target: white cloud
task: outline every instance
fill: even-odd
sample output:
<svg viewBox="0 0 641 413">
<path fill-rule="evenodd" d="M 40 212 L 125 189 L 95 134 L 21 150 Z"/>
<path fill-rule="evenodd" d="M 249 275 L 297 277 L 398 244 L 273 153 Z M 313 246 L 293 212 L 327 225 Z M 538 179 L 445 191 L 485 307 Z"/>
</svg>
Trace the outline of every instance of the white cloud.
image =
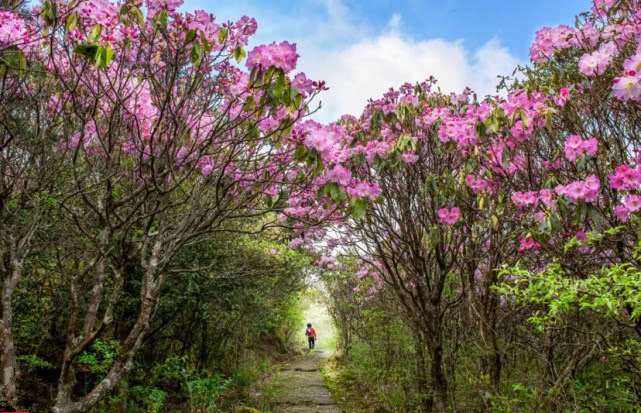
<svg viewBox="0 0 641 413">
<path fill-rule="evenodd" d="M 369 98 L 378 98 L 391 87 L 397 87 L 406 82 L 423 81 L 431 75 L 438 79 L 438 85 L 446 92 L 459 92 L 469 85 L 481 96 L 494 93 L 498 75 L 510 74 L 519 62 L 496 38 L 488 41 L 481 48 L 471 51 L 465 47 L 464 40 L 416 39 L 402 31 L 402 17 L 396 13 L 391 14 L 388 25 L 377 30 L 366 24 L 360 23 L 340 0 L 307 0 L 300 10 L 311 9 L 308 15 L 280 15 L 275 10 L 264 7 L 256 7 L 256 3 L 241 0 L 233 6 L 223 10 L 223 17 L 237 18 L 244 14 L 256 17 L 259 27 L 257 42 L 288 40 L 297 43 L 300 56 L 297 70 L 305 72 L 309 78 L 325 81 L 330 89 L 319 96 L 323 109 L 313 116 L 320 121 L 332 121 L 346 113 L 358 116 Z"/>
<path fill-rule="evenodd" d="M 331 121 L 346 113 L 358 116 L 369 98 L 378 98 L 391 87 L 397 87 L 406 82 L 414 83 L 434 76 L 442 90 L 458 92 L 469 86 L 481 96 L 494 93 L 498 75 L 510 74 L 519 62 L 510 54 L 508 49 L 501 46 L 498 39 L 491 39 L 471 55 L 462 40 L 450 41 L 441 39 L 415 40 L 399 31 L 401 17 L 395 13 L 391 18 L 388 26 L 382 33 L 368 37 L 363 37 L 350 44 L 330 50 L 317 49 L 303 43 L 299 68 L 313 78 L 325 80 L 331 89 L 320 97 L 324 107 L 316 117 L 324 121 Z"/>
</svg>

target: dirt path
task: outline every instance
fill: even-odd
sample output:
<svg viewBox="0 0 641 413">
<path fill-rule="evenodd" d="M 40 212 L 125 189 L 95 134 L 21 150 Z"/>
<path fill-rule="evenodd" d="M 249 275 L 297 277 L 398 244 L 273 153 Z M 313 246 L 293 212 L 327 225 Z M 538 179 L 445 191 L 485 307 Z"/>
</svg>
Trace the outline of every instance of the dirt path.
<svg viewBox="0 0 641 413">
<path fill-rule="evenodd" d="M 320 372 L 320 362 L 333 354 L 329 351 L 315 350 L 302 358 L 283 366 L 274 383 L 277 392 L 275 412 L 284 413 L 340 413 L 341 411 L 334 402 Z"/>
</svg>

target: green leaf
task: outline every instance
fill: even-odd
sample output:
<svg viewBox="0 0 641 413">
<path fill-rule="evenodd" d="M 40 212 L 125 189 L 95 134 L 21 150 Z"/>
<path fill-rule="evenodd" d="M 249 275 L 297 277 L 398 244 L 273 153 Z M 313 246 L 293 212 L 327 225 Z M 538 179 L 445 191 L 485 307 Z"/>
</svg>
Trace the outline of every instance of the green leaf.
<svg viewBox="0 0 641 413">
<path fill-rule="evenodd" d="M 509 154 L 505 146 L 502 151 L 502 164 L 505 169 L 508 169 L 509 167 Z"/>
<path fill-rule="evenodd" d="M 222 28 L 219 32 L 218 38 L 219 44 L 223 44 L 225 39 L 227 35 L 227 30 L 226 28 Z"/>
<path fill-rule="evenodd" d="M 78 13 L 74 12 L 69 15 L 66 20 L 65 28 L 67 32 L 74 30 L 77 25 L 79 17 Z"/>
<path fill-rule="evenodd" d="M 99 47 L 100 46 L 94 45 L 79 45 L 74 48 L 74 53 L 85 57 L 94 60 Z"/>
<path fill-rule="evenodd" d="M 529 127 L 529 120 L 526 113 L 522 111 L 520 111 L 520 117 L 522 121 L 524 131 L 525 129 L 526 131 Z"/>
<path fill-rule="evenodd" d="M 91 29 L 87 37 L 87 41 L 90 43 L 95 44 L 96 42 L 100 37 L 102 29 L 102 26 L 99 24 L 95 24 Z"/>
<path fill-rule="evenodd" d="M 4 74 L 11 69 L 16 70 L 21 73 L 25 71 L 27 67 L 27 63 L 26 58 L 23 52 L 15 46 L 4 50 L 4 54 L 1 56 L 1 61 L 7 65 L 2 65 Z"/>
<path fill-rule="evenodd" d="M 211 53 L 212 49 L 212 45 L 209 42 L 205 36 L 204 32 L 201 29 L 201 41 L 205 54 L 207 54 Z"/>
<path fill-rule="evenodd" d="M 553 133 L 553 114 L 551 111 L 547 111 L 545 114 L 546 124 L 547 131 L 551 134 Z"/>
<path fill-rule="evenodd" d="M 284 72 L 281 70 L 277 79 L 270 90 L 270 91 L 274 97 L 278 97 L 282 95 L 286 88 L 286 78 Z"/>
<path fill-rule="evenodd" d="M 234 50 L 233 55 L 233 56 L 239 64 L 246 55 L 246 52 L 243 47 L 239 47 Z"/>
<path fill-rule="evenodd" d="M 145 25 L 144 16 L 142 12 L 139 8 L 135 7 L 132 7 L 131 11 L 135 14 L 137 19 L 138 24 L 142 29 Z"/>
<path fill-rule="evenodd" d="M 594 224 L 598 226 L 602 223 L 603 219 L 601 215 L 594 205 L 590 204 L 588 205 L 587 214 L 590 219 L 591 219 Z"/>
<path fill-rule="evenodd" d="M 252 96 L 248 96 L 245 100 L 245 102 L 243 106 L 243 111 L 248 112 L 252 111 L 256 106 L 255 103 L 254 97 Z"/>
<path fill-rule="evenodd" d="M 186 34 L 184 45 L 188 45 L 190 43 L 195 39 L 197 35 L 196 31 L 192 29 L 193 30 L 189 30 Z"/>
<path fill-rule="evenodd" d="M 202 54 L 201 44 L 199 42 L 195 42 L 192 47 L 190 55 L 191 61 L 192 64 L 196 66 L 200 65 Z"/>
<path fill-rule="evenodd" d="M 299 144 L 296 149 L 295 156 L 295 160 L 298 162 L 302 162 L 307 158 L 308 152 L 307 148 L 303 145 Z"/>
<path fill-rule="evenodd" d="M 96 53 L 94 59 L 94 60 L 96 67 L 101 67 L 101 65 L 105 51 L 104 47 L 101 45 L 97 47 Z"/>
<path fill-rule="evenodd" d="M 168 15 L 167 10 L 163 10 L 159 13 L 158 18 L 158 20 L 157 21 L 159 25 L 159 27 L 165 28 L 167 26 L 168 20 Z"/>
<path fill-rule="evenodd" d="M 367 199 L 362 198 L 358 198 L 360 199 L 357 199 L 354 205 L 353 212 L 353 217 L 356 219 L 361 219 L 365 214 L 367 210 L 368 204 L 368 203 Z"/>
</svg>

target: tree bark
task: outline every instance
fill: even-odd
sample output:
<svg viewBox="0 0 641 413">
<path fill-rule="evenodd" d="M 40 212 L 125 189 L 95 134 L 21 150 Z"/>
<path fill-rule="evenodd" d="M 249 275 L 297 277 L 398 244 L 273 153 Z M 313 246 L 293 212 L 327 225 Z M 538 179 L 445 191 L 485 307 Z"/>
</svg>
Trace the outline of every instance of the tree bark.
<svg viewBox="0 0 641 413">
<path fill-rule="evenodd" d="M 483 381 L 487 376 L 491 390 L 495 392 L 498 391 L 500 381 L 501 369 L 502 368 L 500 355 L 496 338 L 496 333 L 492 324 L 489 316 L 484 319 L 479 320 L 480 322 L 481 343 L 483 353 L 480 359 L 481 365 L 481 374 L 484 376 Z"/>
<path fill-rule="evenodd" d="M 418 394 L 421 398 L 421 403 L 422 411 L 426 413 L 431 412 L 433 407 L 433 396 L 429 393 L 427 385 L 427 368 L 425 360 L 424 344 L 420 333 L 416 335 L 415 342 L 415 352 L 417 372 L 417 378 L 416 376 Z"/>
<path fill-rule="evenodd" d="M 11 406 L 17 406 L 17 393 L 16 382 L 19 374 L 16 357 L 16 351 L 12 331 L 13 324 L 12 297 L 22 272 L 22 263 L 12 260 L 9 269 L 8 277 L 3 284 L 1 302 L 2 315 L 0 319 L 0 344 L 2 344 L 0 352 L 0 370 L 2 374 L 0 392 L 0 402 L 6 402 Z"/>
<path fill-rule="evenodd" d="M 149 261 L 145 266 L 145 270 L 141 292 L 141 300 L 139 316 L 122 345 L 121 350 L 105 378 L 80 400 L 75 402 L 71 400 L 72 392 L 75 382 L 73 363 L 80 351 L 78 346 L 67 346 L 64 354 L 62 371 L 60 376 L 55 404 L 52 409 L 52 413 L 84 413 L 90 410 L 111 391 L 116 387 L 133 365 L 133 358 L 141 347 L 149 326 L 150 317 L 167 274 L 157 274 L 162 242 L 159 240 L 154 243 Z M 69 334 L 74 332 L 71 325 Z"/>
<path fill-rule="evenodd" d="M 431 359 L 431 382 L 433 402 L 433 411 L 440 412 L 446 412 L 448 404 L 448 386 L 443 364 L 443 350 L 441 332 L 440 326 L 435 331 L 436 334 L 433 334 L 429 341 L 429 347 Z"/>
</svg>

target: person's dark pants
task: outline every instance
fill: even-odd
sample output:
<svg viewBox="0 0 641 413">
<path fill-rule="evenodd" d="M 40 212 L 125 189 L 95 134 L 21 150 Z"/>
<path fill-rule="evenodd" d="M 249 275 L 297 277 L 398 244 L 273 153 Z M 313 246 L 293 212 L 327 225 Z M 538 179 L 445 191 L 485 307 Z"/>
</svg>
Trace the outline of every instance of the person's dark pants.
<svg viewBox="0 0 641 413">
<path fill-rule="evenodd" d="M 308 336 L 309 348 L 310 349 L 314 349 L 315 345 L 315 337 L 310 336 L 309 338 Z"/>
</svg>

